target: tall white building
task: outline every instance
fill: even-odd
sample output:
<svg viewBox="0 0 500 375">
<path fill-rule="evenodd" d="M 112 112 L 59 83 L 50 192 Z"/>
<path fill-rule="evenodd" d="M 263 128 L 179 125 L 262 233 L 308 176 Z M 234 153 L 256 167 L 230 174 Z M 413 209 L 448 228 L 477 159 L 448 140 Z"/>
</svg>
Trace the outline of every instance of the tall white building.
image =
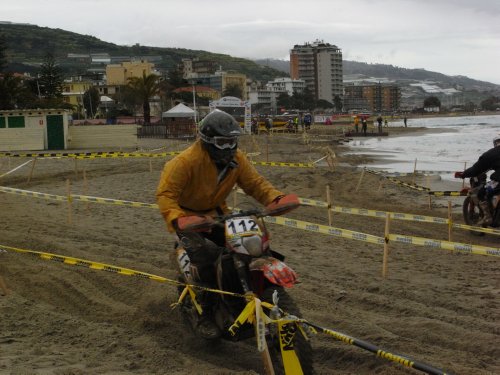
<svg viewBox="0 0 500 375">
<path fill-rule="evenodd" d="M 290 52 L 290 74 L 292 79 L 304 79 L 306 86 L 314 95 L 317 100 L 322 99 L 327 101 L 333 104 L 335 96 L 342 98 L 343 92 L 343 85 L 342 52 L 337 46 L 317 40 L 315 42 L 302 45 L 295 45 Z"/>
</svg>

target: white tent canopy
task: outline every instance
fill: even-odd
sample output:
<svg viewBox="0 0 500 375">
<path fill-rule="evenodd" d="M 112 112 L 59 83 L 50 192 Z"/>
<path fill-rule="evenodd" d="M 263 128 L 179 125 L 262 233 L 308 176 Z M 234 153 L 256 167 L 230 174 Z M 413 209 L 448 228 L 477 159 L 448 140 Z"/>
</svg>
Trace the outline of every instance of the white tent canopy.
<svg viewBox="0 0 500 375">
<path fill-rule="evenodd" d="M 182 117 L 195 117 L 195 111 L 192 109 L 181 103 L 167 111 L 162 113 L 162 117 L 165 118 L 165 117 L 170 118 L 177 117 L 175 118 Z"/>
</svg>

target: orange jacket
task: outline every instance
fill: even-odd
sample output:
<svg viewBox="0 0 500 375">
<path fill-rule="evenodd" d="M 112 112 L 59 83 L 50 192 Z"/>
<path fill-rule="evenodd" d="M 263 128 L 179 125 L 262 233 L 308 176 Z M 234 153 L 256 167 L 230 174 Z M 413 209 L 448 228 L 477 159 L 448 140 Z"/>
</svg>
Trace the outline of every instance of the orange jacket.
<svg viewBox="0 0 500 375">
<path fill-rule="evenodd" d="M 229 211 L 225 200 L 236 183 L 248 194 L 264 205 L 271 203 L 275 198 L 283 193 L 272 186 L 265 178 L 260 175 L 242 152 L 238 150 L 234 159 L 238 163 L 237 167 L 230 170 L 221 182 L 217 184 L 218 172 L 217 167 L 203 147 L 200 139 L 176 157 L 165 164 L 156 193 L 157 202 L 170 232 L 175 232 L 172 221 L 182 216 L 198 214 L 216 215 L 215 209 L 219 207 L 225 212 Z"/>
</svg>

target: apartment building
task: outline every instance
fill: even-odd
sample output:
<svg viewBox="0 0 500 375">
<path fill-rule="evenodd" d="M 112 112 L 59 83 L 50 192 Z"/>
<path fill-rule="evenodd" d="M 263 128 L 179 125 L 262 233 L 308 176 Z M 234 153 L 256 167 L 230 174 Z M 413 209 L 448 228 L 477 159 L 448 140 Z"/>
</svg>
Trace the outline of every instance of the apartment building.
<svg viewBox="0 0 500 375">
<path fill-rule="evenodd" d="M 315 96 L 316 100 L 323 99 L 333 104 L 335 96 L 342 98 L 343 92 L 343 85 L 342 52 L 337 46 L 326 43 L 320 40 L 302 45 L 295 45 L 290 52 L 290 75 L 293 80 L 301 79 L 305 81 L 305 85 Z"/>
<path fill-rule="evenodd" d="M 306 85 L 305 81 L 301 79 L 281 78 L 277 78 L 272 81 L 270 81 L 266 84 L 266 88 L 271 91 L 276 92 L 287 92 L 288 95 L 291 96 L 296 92 L 301 93 L 305 90 Z"/>
<path fill-rule="evenodd" d="M 128 79 L 132 77 L 141 77 L 144 75 L 149 75 L 153 73 L 154 64 L 144 60 L 135 61 L 123 62 L 119 64 L 110 64 L 106 66 L 107 85 L 125 85 L 128 83 Z"/>
<path fill-rule="evenodd" d="M 391 113 L 399 110 L 401 103 L 401 91 L 399 86 L 388 84 L 371 84 L 369 85 L 346 85 L 344 89 L 344 109 L 348 111 L 370 111 L 374 113 Z"/>
</svg>

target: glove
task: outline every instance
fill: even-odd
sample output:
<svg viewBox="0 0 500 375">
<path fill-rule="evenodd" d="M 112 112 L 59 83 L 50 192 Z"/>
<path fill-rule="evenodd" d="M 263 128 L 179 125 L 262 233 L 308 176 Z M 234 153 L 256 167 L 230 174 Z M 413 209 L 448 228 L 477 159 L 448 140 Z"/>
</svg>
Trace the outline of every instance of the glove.
<svg viewBox="0 0 500 375">
<path fill-rule="evenodd" d="M 266 205 L 266 210 L 269 216 L 276 216 L 284 214 L 300 206 L 300 204 L 298 196 L 294 194 L 290 194 L 288 195 L 281 195 L 277 197 L 267 206 Z"/>
<path fill-rule="evenodd" d="M 182 217 L 177 218 L 174 222 L 174 229 L 181 231 L 202 232 L 209 231 L 215 223 L 214 219 L 210 216 L 200 216 L 195 215 Z"/>
<path fill-rule="evenodd" d="M 455 172 L 454 176 L 455 178 L 459 178 L 464 179 L 464 172 Z"/>
</svg>

